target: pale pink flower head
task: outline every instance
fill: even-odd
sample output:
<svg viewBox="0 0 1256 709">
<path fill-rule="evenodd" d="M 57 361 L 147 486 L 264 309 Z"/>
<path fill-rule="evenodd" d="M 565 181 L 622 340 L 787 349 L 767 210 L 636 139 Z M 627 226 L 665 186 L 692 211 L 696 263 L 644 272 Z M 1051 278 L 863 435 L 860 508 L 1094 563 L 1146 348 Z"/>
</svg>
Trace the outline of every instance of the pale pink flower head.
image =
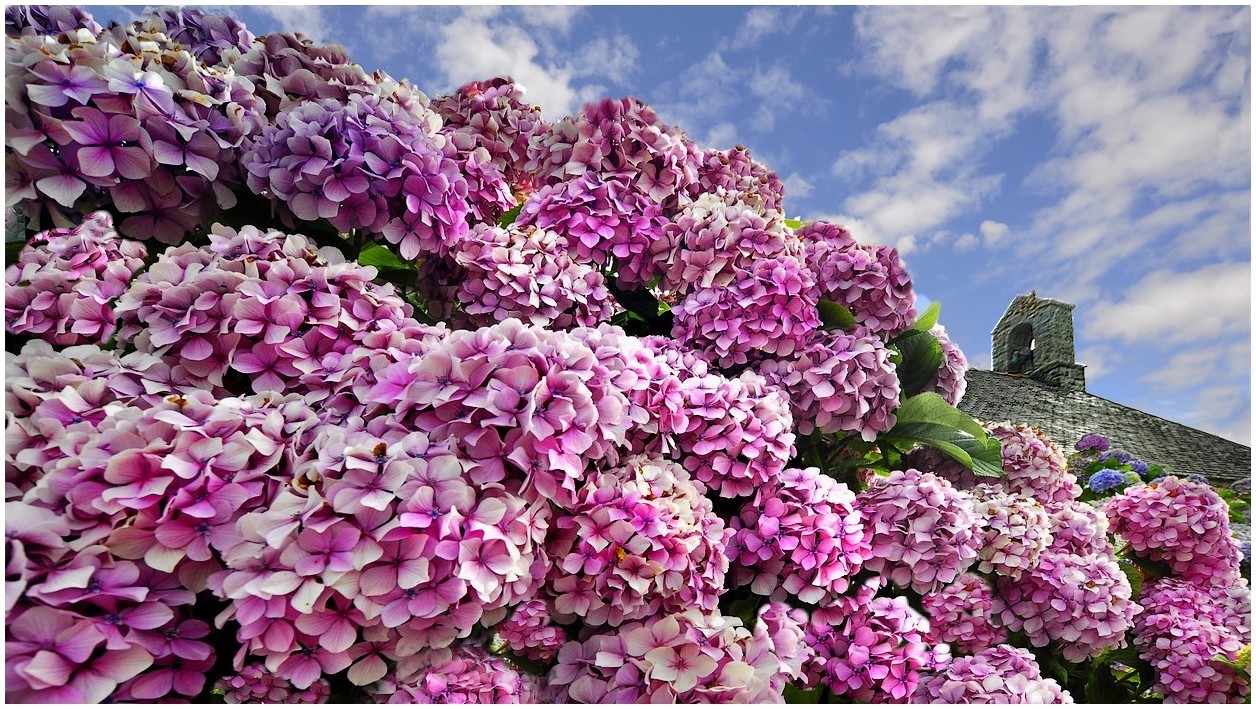
<svg viewBox="0 0 1256 709">
<path fill-rule="evenodd" d="M 921 670 L 929 667 L 929 646 L 928 623 L 911 609 L 903 598 L 875 598 L 866 604 L 854 609 L 839 623 L 830 625 L 813 620 L 807 627 L 806 641 L 816 652 L 807 666 L 808 685 L 824 684 L 834 694 L 862 702 L 905 702 L 916 689 Z"/>
<path fill-rule="evenodd" d="M 985 424 L 986 431 L 1001 442 L 1002 465 L 1006 475 L 1001 484 L 1011 491 L 1031 496 L 1043 503 L 1065 502 L 1077 499 L 1082 494 L 1075 475 L 1068 471 L 1065 453 L 1045 433 L 1035 427 L 1004 422 Z"/>
<path fill-rule="evenodd" d="M 994 601 L 994 591 L 991 583 L 984 578 L 972 573 L 964 573 L 952 583 L 936 591 L 923 595 L 922 602 L 928 616 L 933 637 L 952 646 L 960 652 L 971 653 L 979 652 L 1007 640 L 1007 630 L 1000 625 L 998 617 L 993 611 Z"/>
<path fill-rule="evenodd" d="M 1026 703 L 1031 704 L 1073 704 L 1072 696 L 1054 679 L 1044 677 L 1032 653 L 1027 650 L 1007 645 L 998 645 L 981 651 L 969 657 L 955 657 L 945 667 L 925 675 L 911 698 L 911 703 L 978 704 Z"/>
<path fill-rule="evenodd" d="M 910 279 L 895 248 L 884 246 L 877 247 L 858 245 L 845 230 L 822 222 L 813 222 L 798 231 L 798 237 L 805 245 L 806 253 L 805 262 L 815 274 L 820 298 L 838 303 L 850 311 L 858 324 L 885 339 L 890 339 L 909 329 L 916 319 L 915 296 Z"/>
<path fill-rule="evenodd" d="M 981 484 L 974 488 L 975 508 L 984 528 L 984 539 L 981 548 L 978 570 L 984 573 L 996 573 L 1013 579 L 1018 578 L 1023 572 L 1036 566 L 1041 553 L 1053 544 L 1051 517 L 1048 510 L 1039 502 L 1030 496 L 1006 493 L 997 486 Z"/>
</svg>

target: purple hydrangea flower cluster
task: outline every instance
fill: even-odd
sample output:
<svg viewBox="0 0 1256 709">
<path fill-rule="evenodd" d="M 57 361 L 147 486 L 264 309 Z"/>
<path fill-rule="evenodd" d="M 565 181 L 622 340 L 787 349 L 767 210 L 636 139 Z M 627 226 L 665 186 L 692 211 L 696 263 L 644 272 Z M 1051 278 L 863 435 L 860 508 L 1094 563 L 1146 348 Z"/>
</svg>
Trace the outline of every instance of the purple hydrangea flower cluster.
<svg viewBox="0 0 1256 709">
<path fill-rule="evenodd" d="M 990 423 L 985 426 L 990 435 L 1000 441 L 1003 466 L 1006 476 L 1005 484 L 1011 491 L 1030 495 L 1043 503 L 1064 502 L 1076 499 L 1082 493 L 1075 476 L 1067 470 L 1066 458 L 1062 450 L 1040 430 L 1033 426 L 1004 423 Z"/>
<path fill-rule="evenodd" d="M 11 36 L 20 36 L 25 34 L 46 35 L 58 35 L 84 29 L 93 34 L 99 34 L 103 29 L 88 12 L 76 7 L 47 5 L 8 5 L 5 10 L 6 35 Z"/>
<path fill-rule="evenodd" d="M 556 122 L 545 132 L 533 136 L 528 148 L 528 160 L 525 169 L 538 177 L 543 184 L 554 184 L 591 170 L 606 178 L 619 177 L 632 184 L 658 204 L 670 215 L 689 185 L 697 181 L 697 162 L 691 144 L 678 129 L 663 124 L 649 106 L 634 97 L 619 100 L 607 99 L 586 104 L 578 115 Z"/>
<path fill-rule="evenodd" d="M 984 528 L 984 540 L 981 546 L 978 570 L 984 573 L 995 573 L 1015 580 L 1028 570 L 1036 567 L 1040 556 L 1053 542 L 1050 513 L 1041 503 L 1030 496 L 1004 492 L 997 486 L 983 484 L 976 487 L 973 492 L 976 499 L 975 510 Z"/>
<path fill-rule="evenodd" d="M 580 260 L 606 267 L 614 266 L 620 283 L 627 287 L 647 285 L 667 265 L 663 259 L 668 253 L 661 245 L 666 223 L 662 213 L 662 207 L 633 183 L 620 177 L 605 177 L 597 172 L 592 171 L 542 188 L 534 193 L 524 202 L 516 223 L 554 231 L 563 237 L 565 247 Z"/>
<path fill-rule="evenodd" d="M 822 684 L 835 694 L 860 702 L 894 703 L 907 701 L 917 689 L 921 670 L 931 667 L 929 630 L 927 621 L 914 612 L 903 598 L 877 597 L 855 608 L 838 624 L 818 623 L 814 617 L 808 626 L 806 640 L 816 653 L 807 666 L 808 685 Z"/>
<path fill-rule="evenodd" d="M 655 243 L 656 252 L 668 265 L 661 284 L 683 297 L 696 290 L 727 287 L 758 261 L 788 257 L 801 258 L 803 254 L 802 244 L 785 225 L 783 216 L 779 212 L 769 211 L 745 201 L 744 195 L 719 191 L 704 194 L 683 208 L 664 229 L 664 238 Z"/>
<path fill-rule="evenodd" d="M 775 259 L 759 259 L 748 270 L 740 270 L 729 286 L 700 289 L 693 292 L 673 309 L 675 320 L 672 336 L 706 355 L 709 360 L 723 368 L 729 368 L 767 357 L 789 357 L 802 347 L 820 324 L 811 275 L 794 257 Z"/>
<path fill-rule="evenodd" d="M 1176 574 L 1186 579 L 1204 581 L 1231 580 L 1239 576 L 1240 564 L 1237 544 L 1231 535 L 1227 504 L 1211 487 L 1172 476 L 1166 476 L 1152 483 L 1132 486 L 1106 502 L 1104 509 L 1112 530 L 1136 552 L 1168 564 Z"/>
<path fill-rule="evenodd" d="M 535 177 L 526 169 L 528 144 L 548 130 L 549 124 L 541 115 L 540 109 L 523 101 L 524 89 L 508 77 L 497 77 L 486 81 L 474 82 L 461 87 L 450 95 L 436 98 L 431 103 L 431 107 L 444 121 L 443 132 L 461 134 L 470 138 L 473 146 L 486 149 L 492 163 L 516 191 L 530 191 L 534 186 Z"/>
<path fill-rule="evenodd" d="M 1157 674 L 1156 691 L 1165 695 L 1167 703 L 1242 703 L 1251 690 L 1250 681 L 1231 667 L 1215 659 L 1219 657 L 1234 662 L 1245 645 L 1250 644 L 1250 594 L 1244 582 L 1220 585 L 1165 578 L 1148 587 L 1139 600 L 1145 610 L 1136 618 L 1134 643 L 1141 658 L 1152 664 Z"/>
<path fill-rule="evenodd" d="M 766 210 L 779 212 L 783 210 L 784 184 L 777 174 L 765 165 L 753 160 L 748 149 L 741 145 L 729 150 L 723 151 L 711 149 L 701 151 L 697 158 L 698 181 L 691 187 L 690 196 L 695 199 L 703 193 L 714 193 L 721 189 L 733 193 L 740 193 Z"/>
<path fill-rule="evenodd" d="M 371 687 L 371 693 L 377 702 L 391 704 L 533 704 L 548 701 L 548 691 L 543 680 L 523 672 L 501 658 L 493 657 L 477 644 L 464 643 L 452 647 L 427 649 L 407 657 L 399 663 L 396 674 Z"/>
<path fill-rule="evenodd" d="M 787 470 L 775 481 L 759 488 L 730 524 L 734 532 L 726 551 L 732 566 L 732 583 L 739 586 L 750 584 L 751 592 L 783 602 L 788 594 L 809 605 L 824 605 L 848 590 L 850 578 L 856 574 L 871 551 L 869 537 L 852 491 L 813 468 Z"/>
<path fill-rule="evenodd" d="M 964 653 L 978 653 L 1007 640 L 1008 632 L 1000 623 L 998 614 L 994 613 L 994 589 L 989 581 L 975 573 L 963 573 L 953 582 L 936 591 L 923 595 L 922 604 L 928 615 L 932 636 Z"/>
<path fill-rule="evenodd" d="M 621 625 L 613 633 L 595 634 L 585 640 L 569 642 L 559 652 L 557 665 L 549 672 L 548 681 L 557 702 L 602 703 L 782 703 L 784 684 L 807 651 L 797 642 L 801 635 L 798 617 L 768 605 L 752 633 L 738 618 L 705 613 L 694 609 Z"/>
<path fill-rule="evenodd" d="M 874 441 L 877 435 L 893 428 L 901 391 L 896 366 L 890 359 L 892 353 L 879 338 L 858 329 L 855 333 L 819 332 L 798 350 L 794 358 L 785 360 L 767 360 L 758 367 L 764 376 L 788 392 L 799 434 L 806 435 L 816 430 L 827 433 L 844 432 L 858 433 L 865 441 Z"/>
<path fill-rule="evenodd" d="M 781 474 L 796 451 L 793 424 L 786 394 L 749 370 L 734 378 L 728 378 L 715 374 L 692 376 L 678 386 L 685 413 L 671 427 L 676 434 L 676 455 L 683 466 L 697 480 L 722 497 L 737 497 L 749 495 Z"/>
<path fill-rule="evenodd" d="M 1061 687 L 1056 680 L 1044 677 L 1032 653 L 1024 649 L 1006 645 L 1000 645 L 983 650 L 969 657 L 957 657 L 942 669 L 923 678 L 910 703 L 929 704 L 1074 704 L 1071 694 Z"/>
<path fill-rule="evenodd" d="M 545 601 L 533 599 L 516 607 L 508 619 L 496 627 L 499 636 L 513 654 L 533 660 L 547 662 L 553 660 L 561 646 L 568 640 L 567 635 L 563 628 L 554 624 Z"/>
<path fill-rule="evenodd" d="M 578 616 L 587 624 L 619 626 L 625 622 L 686 609 L 715 610 L 728 568 L 724 547 L 732 533 L 714 513 L 701 485 L 693 483 L 684 469 L 672 462 L 646 456 L 633 456 L 617 468 L 591 479 L 580 489 L 573 504 L 555 519 L 556 534 L 548 546 L 556 568 L 550 584 L 556 618 L 569 619 Z"/>
<path fill-rule="evenodd" d="M 211 69 L 169 38 L 134 25 L 111 32 L 82 29 L 54 35 L 27 33 L 6 42 L 6 63 L 12 96 L 6 102 L 6 198 L 36 225 L 71 226 L 80 215 L 107 208 L 123 215 L 117 229 L 126 237 L 177 243 L 193 231 L 206 225 L 219 208 L 233 207 L 243 182 L 237 159 L 264 125 L 263 107 L 248 79 Z"/>
<path fill-rule="evenodd" d="M 330 685 L 325 679 L 319 679 L 303 690 L 296 689 L 291 682 L 271 673 L 261 663 L 251 663 L 235 674 L 220 679 L 214 687 L 222 694 L 223 700 L 229 704 L 252 704 L 256 703 L 279 704 L 317 704 L 326 703 L 330 695 Z"/>
<path fill-rule="evenodd" d="M 1049 549 L 1055 551 L 1084 556 L 1094 554 L 1112 554 L 1114 550 L 1109 534 L 1109 521 L 1103 511 L 1089 504 L 1079 501 L 1049 503 L 1046 507 L 1051 517 L 1050 525 L 1053 538 Z"/>
<path fill-rule="evenodd" d="M 1096 453 L 1102 453 L 1110 448 L 1110 442 L 1108 438 L 1099 434 L 1094 433 L 1090 433 L 1083 436 L 1076 443 L 1074 448 L 1078 451 L 1092 451 Z"/>
<path fill-rule="evenodd" d="M 978 560 L 984 537 L 981 520 L 970 496 L 956 489 L 947 481 L 931 473 L 908 469 L 877 478 L 857 497 L 871 535 L 871 553 L 864 566 L 903 588 L 910 588 L 917 593 L 928 593 L 953 582 Z"/>
<path fill-rule="evenodd" d="M 868 247 L 857 244 L 844 229 L 824 222 L 812 222 L 799 230 L 797 236 L 805 245 L 805 261 L 815 274 L 820 299 L 836 302 L 847 308 L 859 324 L 888 340 L 909 329 L 916 320 L 915 296 L 910 279 L 895 249 L 891 247 Z"/>
<path fill-rule="evenodd" d="M 1052 640 L 1057 641 L 1065 658 L 1075 663 L 1096 656 L 1108 649 L 1125 647 L 1125 635 L 1141 607 L 1131 600 L 1132 592 L 1129 581 L 1113 556 L 1102 554 L 1080 555 L 1051 551 L 1043 552 L 1037 566 L 1023 574 L 1019 579 L 999 578 L 996 583 L 997 592 L 994 611 L 1000 615 L 1001 624 L 1015 632 L 1023 632 L 1034 647 L 1042 647 Z"/>
<path fill-rule="evenodd" d="M 311 221 L 325 219 L 342 232 L 358 229 L 379 235 L 398 247 L 403 258 L 414 259 L 425 253 L 443 254 L 467 232 L 467 183 L 454 158 L 454 148 L 393 100 L 355 94 L 343 100 L 329 99 L 300 103 L 276 116 L 274 125 L 266 128 L 240 160 L 248 175 L 248 186 L 283 207 L 285 217 Z"/>
<path fill-rule="evenodd" d="M 958 345 L 950 339 L 944 327 L 936 324 L 929 332 L 938 340 L 943 352 L 943 362 L 936 375 L 924 386 L 923 391 L 937 392 L 948 404 L 958 405 L 966 390 L 966 373 L 969 367 L 968 361 Z"/>
<path fill-rule="evenodd" d="M 115 302 L 129 287 L 131 279 L 142 267 L 148 252 L 142 243 L 119 238 L 108 213 L 96 212 L 75 228 L 50 230 L 37 235 L 21 253 L 17 262 L 6 269 L 6 328 L 9 333 L 37 335 L 56 345 L 105 344 L 116 330 Z"/>
<path fill-rule="evenodd" d="M 188 49 L 193 56 L 200 61 L 213 65 L 222 63 L 224 56 L 238 55 L 250 51 L 255 37 L 242 22 L 230 15 L 211 14 L 194 8 L 168 7 L 146 8 L 139 22 L 146 30 L 163 34 L 171 40 Z"/>
<path fill-rule="evenodd" d="M 594 326 L 609 319 L 615 309 L 602 274 L 592 266 L 572 259 L 556 234 L 547 230 L 513 225 L 509 227 L 479 226 L 453 246 L 453 257 L 464 275 L 455 295 L 472 326 L 487 325 L 514 317 L 536 325 L 560 330 L 580 326 Z"/>
</svg>

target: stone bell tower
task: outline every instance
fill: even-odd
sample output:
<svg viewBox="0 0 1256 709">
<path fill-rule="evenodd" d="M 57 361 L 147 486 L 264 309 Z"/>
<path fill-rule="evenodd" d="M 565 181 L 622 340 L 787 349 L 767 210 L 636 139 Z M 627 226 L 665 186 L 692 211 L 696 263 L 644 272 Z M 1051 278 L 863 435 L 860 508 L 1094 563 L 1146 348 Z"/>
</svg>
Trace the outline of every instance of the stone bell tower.
<svg viewBox="0 0 1256 709">
<path fill-rule="evenodd" d="M 992 332 L 992 369 L 997 372 L 1023 375 L 1040 382 L 1068 391 L 1085 391 L 1084 365 L 1075 363 L 1073 313 L 1074 305 L 1051 299 L 1039 298 L 1035 292 L 1014 299 Z"/>
</svg>

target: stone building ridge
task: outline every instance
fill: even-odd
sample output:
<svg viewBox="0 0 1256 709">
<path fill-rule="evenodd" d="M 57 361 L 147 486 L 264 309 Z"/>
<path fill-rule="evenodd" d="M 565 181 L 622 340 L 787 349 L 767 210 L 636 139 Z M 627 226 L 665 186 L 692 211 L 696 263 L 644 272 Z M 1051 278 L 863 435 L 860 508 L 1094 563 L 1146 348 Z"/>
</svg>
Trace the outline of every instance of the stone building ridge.
<svg viewBox="0 0 1256 709">
<path fill-rule="evenodd" d="M 966 392 L 958 407 L 978 420 L 1029 424 L 1040 428 L 1067 452 L 1082 435 L 1093 432 L 1108 436 L 1114 445 L 1178 475 L 1200 474 L 1217 481 L 1250 480 L 1252 466 L 1251 447 L 1108 400 L 1085 391 L 1084 366 L 1075 362 L 1072 304 L 1030 294 L 1016 297 L 992 332 L 992 371 L 968 370 Z"/>
</svg>

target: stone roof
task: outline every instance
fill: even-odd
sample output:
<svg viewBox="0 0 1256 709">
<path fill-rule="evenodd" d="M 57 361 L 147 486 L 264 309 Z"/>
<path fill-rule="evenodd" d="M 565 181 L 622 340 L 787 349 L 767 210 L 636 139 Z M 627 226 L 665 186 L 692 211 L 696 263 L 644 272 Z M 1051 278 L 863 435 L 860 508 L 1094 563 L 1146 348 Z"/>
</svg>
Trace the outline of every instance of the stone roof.
<svg viewBox="0 0 1256 709">
<path fill-rule="evenodd" d="M 1161 465 L 1170 473 L 1181 475 L 1200 474 L 1215 480 L 1250 479 L 1252 467 L 1250 447 L 1128 407 L 1084 391 L 1067 391 L 1035 381 L 1024 376 L 971 369 L 967 372 L 967 390 L 958 407 L 978 420 L 1029 424 L 1040 428 L 1062 448 L 1071 453 L 1074 443 L 1085 433 L 1099 433 L 1108 437 L 1115 448 L 1120 448 L 1150 463 Z"/>
</svg>

